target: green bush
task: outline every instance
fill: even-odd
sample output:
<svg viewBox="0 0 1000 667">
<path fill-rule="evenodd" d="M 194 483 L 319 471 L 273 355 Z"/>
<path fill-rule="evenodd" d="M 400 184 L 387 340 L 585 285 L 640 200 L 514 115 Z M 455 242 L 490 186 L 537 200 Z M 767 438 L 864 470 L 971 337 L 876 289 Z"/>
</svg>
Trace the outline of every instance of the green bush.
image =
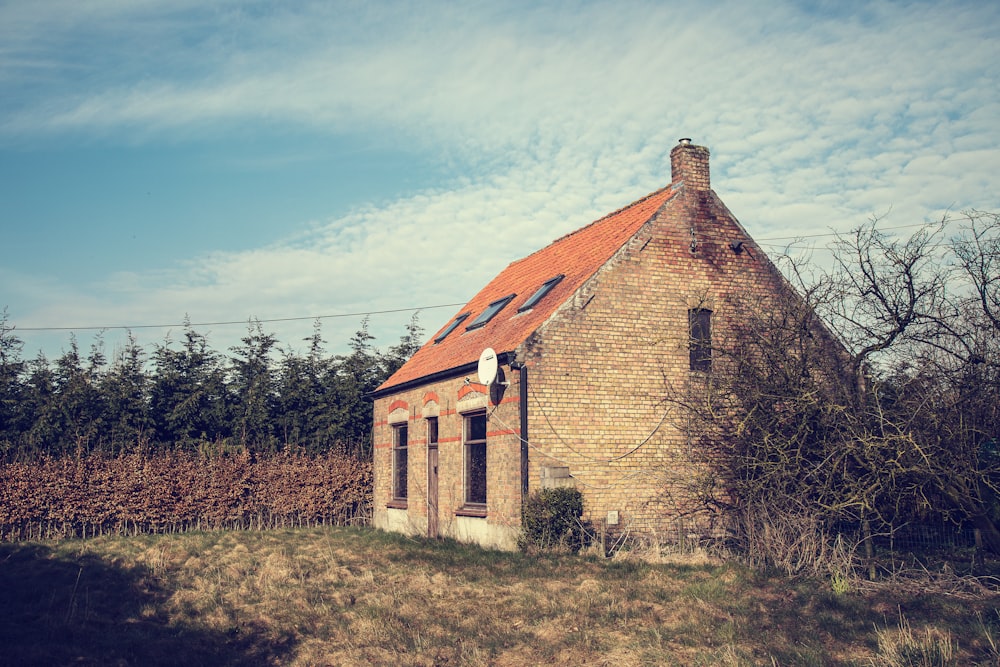
<svg viewBox="0 0 1000 667">
<path fill-rule="evenodd" d="M 581 492 L 574 488 L 551 488 L 538 491 L 529 496 L 522 507 L 522 531 L 518 546 L 524 551 L 539 550 L 567 550 L 575 553 L 583 546 L 585 531 L 580 518 L 583 513 L 583 501 Z"/>
</svg>

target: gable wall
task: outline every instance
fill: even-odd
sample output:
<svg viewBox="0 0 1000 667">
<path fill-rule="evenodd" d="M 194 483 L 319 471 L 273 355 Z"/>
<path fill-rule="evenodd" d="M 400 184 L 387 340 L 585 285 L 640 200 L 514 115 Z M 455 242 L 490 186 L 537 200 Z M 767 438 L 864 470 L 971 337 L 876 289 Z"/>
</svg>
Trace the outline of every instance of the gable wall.
<svg viewBox="0 0 1000 667">
<path fill-rule="evenodd" d="M 620 523 L 608 531 L 654 533 L 670 537 L 715 529 L 708 515 L 675 520 L 692 509 L 691 481 L 698 472 L 690 463 L 690 435 L 682 411 L 663 400 L 665 396 L 682 397 L 694 383 L 704 382 L 705 375 L 689 371 L 688 308 L 707 307 L 713 311 L 713 341 L 725 336 L 728 294 L 767 294 L 780 283 L 779 275 L 711 191 L 685 191 L 642 228 L 624 249 L 517 351 L 529 368 L 530 490 L 540 488 L 544 466 L 569 466 L 576 485 L 584 494 L 589 517 L 599 527 L 611 511 L 618 511 Z M 745 240 L 751 251 L 737 254 L 728 245 L 735 240 Z M 696 253 L 690 251 L 692 222 L 698 244 Z"/>
</svg>

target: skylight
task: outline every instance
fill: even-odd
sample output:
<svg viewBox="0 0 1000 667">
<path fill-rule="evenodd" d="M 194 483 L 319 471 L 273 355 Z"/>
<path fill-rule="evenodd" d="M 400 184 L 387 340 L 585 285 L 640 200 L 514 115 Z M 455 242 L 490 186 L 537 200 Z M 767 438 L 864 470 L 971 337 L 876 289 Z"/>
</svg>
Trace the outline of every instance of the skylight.
<svg viewBox="0 0 1000 667">
<path fill-rule="evenodd" d="M 455 329 L 471 315 L 471 312 L 466 312 L 457 316 L 445 330 L 434 339 L 435 344 L 439 343 L 442 341 Z"/>
<path fill-rule="evenodd" d="M 471 324 L 466 327 L 466 330 L 471 330 L 482 327 L 486 324 L 510 302 L 517 295 L 511 294 L 491 303 Z"/>
<path fill-rule="evenodd" d="M 565 277 L 562 273 L 544 282 L 535 293 L 523 304 L 519 307 L 518 312 L 523 312 L 532 308 L 548 294 L 551 290 L 556 285 Z"/>
</svg>

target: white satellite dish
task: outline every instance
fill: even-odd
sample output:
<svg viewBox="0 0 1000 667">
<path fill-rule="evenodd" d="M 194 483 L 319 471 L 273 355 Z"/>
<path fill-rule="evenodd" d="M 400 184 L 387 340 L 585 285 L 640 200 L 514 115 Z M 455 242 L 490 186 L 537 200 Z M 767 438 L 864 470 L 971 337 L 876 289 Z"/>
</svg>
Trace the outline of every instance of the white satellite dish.
<svg viewBox="0 0 1000 667">
<path fill-rule="evenodd" d="M 496 380 L 498 369 L 498 363 L 495 351 L 491 348 L 487 348 L 481 353 L 478 364 L 478 378 L 480 383 L 486 385 L 490 385 Z"/>
</svg>

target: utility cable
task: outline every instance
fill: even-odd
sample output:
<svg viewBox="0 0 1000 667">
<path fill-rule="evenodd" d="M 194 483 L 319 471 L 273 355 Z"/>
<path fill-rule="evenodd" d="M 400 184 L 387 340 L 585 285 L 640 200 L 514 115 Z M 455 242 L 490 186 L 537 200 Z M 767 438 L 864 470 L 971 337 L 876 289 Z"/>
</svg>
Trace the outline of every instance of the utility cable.
<svg viewBox="0 0 1000 667">
<path fill-rule="evenodd" d="M 626 474 L 616 483 L 603 486 L 598 486 L 586 483 L 576 475 L 572 477 L 582 486 L 596 490 L 610 490 L 618 488 L 627 482 L 637 478 L 652 474 L 648 469 L 640 469 Z M 544 456 L 552 460 L 569 466 L 570 462 L 547 452 L 537 445 L 525 439 L 521 438 L 521 442 L 523 442 L 532 449 Z M 497 421 L 500 425 L 513 432 L 515 429 L 495 415 L 496 409 L 489 413 L 489 418 Z M 585 458 L 590 458 L 575 451 L 573 452 Z M 595 459 L 591 458 L 591 460 L 602 461 L 601 459 Z"/>
<path fill-rule="evenodd" d="M 669 405 L 652 431 L 642 440 L 628 451 L 621 455 L 610 458 L 602 458 L 592 457 L 576 450 L 560 435 L 558 431 L 551 422 L 540 400 L 534 390 L 529 384 L 529 391 L 545 421 L 549 428 L 564 446 L 578 456 L 585 459 L 601 463 L 611 463 L 622 459 L 634 453 L 649 442 L 658 431 L 666 420 L 667 416 L 672 412 L 672 405 Z"/>
<path fill-rule="evenodd" d="M 429 310 L 447 307 L 458 307 L 466 304 L 462 302 L 414 307 L 339 314 L 259 319 L 252 318 L 226 321 L 165 324 L 60 326 L 44 327 L 17 326 L 10 329 L 36 332 L 47 331 L 120 330 L 173 328 L 187 326 L 195 327 L 241 325 L 251 320 L 261 323 L 270 323 L 341 318 Z M 832 232 L 782 237 L 763 237 L 753 239 L 757 246 L 782 249 L 801 247 L 804 239 L 847 235 L 851 232 Z M 915 223 L 913 224 L 877 228 L 881 231 L 923 227 L 933 223 Z M 972 216 L 957 216 L 944 222 L 949 223 L 972 220 Z M 927 246 L 934 249 L 951 244 L 946 240 Z M 785 245 L 766 242 L 789 240 L 793 242 Z M 822 251 L 831 249 L 812 247 L 813 251 Z"/>
<path fill-rule="evenodd" d="M 577 456 L 588 461 L 600 463 L 612 463 L 628 457 L 647 444 L 659 430 L 671 412 L 671 408 L 666 409 L 655 427 L 639 443 L 623 454 L 609 458 L 601 458 L 589 456 L 575 449 L 555 430 L 544 411 L 537 396 L 532 392 L 539 409 L 552 431 L 563 445 Z M 596 490 L 610 490 L 618 488 L 634 479 L 655 474 L 655 468 L 642 468 L 625 474 L 615 483 L 603 486 L 588 484 L 577 476 L 573 476 L 582 486 Z M 570 467 L 571 462 L 554 455 L 532 442 L 524 438 L 519 439 L 523 443 L 540 454 L 552 460 Z M 488 419 L 495 420 L 503 427 L 512 432 L 517 431 L 497 415 L 498 404 L 488 412 Z"/>
<path fill-rule="evenodd" d="M 799 240 L 800 239 L 850 235 L 852 230 L 845 232 L 838 232 L 834 231 L 822 233 L 780 237 L 764 237 L 753 240 L 758 241 Z M 942 224 L 939 222 L 932 222 L 930 223 L 914 223 L 903 225 L 882 227 L 881 225 L 877 227 L 877 231 L 883 231 L 923 227 L 930 225 Z M 973 220 L 973 216 L 964 215 L 960 216 L 950 217 L 943 221 L 944 224 L 949 224 L 957 222 Z"/>
<path fill-rule="evenodd" d="M 216 326 L 245 324 L 249 321 L 268 323 L 369 316 L 373 315 L 420 311 L 448 307 L 463 306 L 464 302 L 404 308 L 351 313 L 311 316 L 260 319 L 252 318 L 241 320 L 209 322 L 194 322 L 167 324 L 79 326 L 43 327 L 29 327 L 17 326 L 11 328 L 19 331 L 71 331 L 94 330 L 121 330 L 192 327 Z"/>
</svg>

